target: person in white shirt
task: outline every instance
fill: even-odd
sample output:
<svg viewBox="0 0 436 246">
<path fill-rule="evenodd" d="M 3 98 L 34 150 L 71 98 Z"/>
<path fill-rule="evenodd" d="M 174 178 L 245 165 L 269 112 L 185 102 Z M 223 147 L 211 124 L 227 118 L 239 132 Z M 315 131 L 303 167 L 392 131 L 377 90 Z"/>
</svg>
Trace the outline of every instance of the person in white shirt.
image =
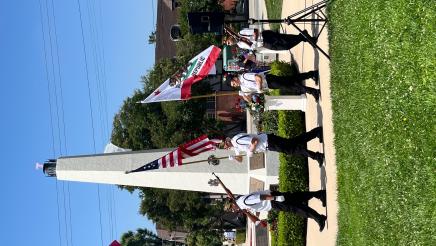
<svg viewBox="0 0 436 246">
<path fill-rule="evenodd" d="M 261 48 L 272 50 L 288 50 L 297 45 L 301 42 L 308 42 L 309 38 L 314 44 L 318 40 L 314 37 L 310 36 L 306 30 L 299 34 L 284 34 L 269 30 L 262 31 L 260 36 L 257 29 L 253 29 L 247 28 L 243 29 L 237 34 L 229 28 L 226 28 L 227 33 L 232 33 L 225 38 L 224 43 L 228 45 L 236 45 L 242 49 L 252 50 L 263 49 Z"/>
<path fill-rule="evenodd" d="M 240 88 L 239 94 L 245 101 L 250 102 L 251 100 L 250 95 L 254 93 L 262 93 L 269 88 L 264 78 L 262 73 L 245 73 L 240 75 L 232 74 L 228 74 L 226 77 L 226 82 L 231 84 L 229 85 L 235 88 L 238 87 Z"/>
<path fill-rule="evenodd" d="M 326 216 L 320 214 L 316 211 L 308 206 L 307 204 L 310 199 L 315 198 L 319 199 L 324 207 L 326 206 L 326 194 L 325 190 L 321 190 L 313 192 L 283 192 L 264 190 L 266 191 L 261 191 L 255 192 L 236 198 L 236 203 L 240 210 L 247 210 L 254 214 L 258 212 L 267 212 L 271 210 L 275 210 L 287 212 L 292 212 L 304 218 L 309 218 L 314 219 L 318 224 L 321 232 L 325 226 Z M 253 220 L 250 216 L 249 218 Z"/>
<path fill-rule="evenodd" d="M 324 160 L 324 154 L 319 152 L 314 152 L 307 149 L 307 142 L 317 137 L 322 143 L 322 127 L 318 127 L 292 138 L 285 138 L 272 134 L 251 134 L 241 133 L 236 135 L 232 138 L 226 138 L 224 141 L 224 148 L 234 150 L 237 156 L 230 156 L 229 158 L 240 162 L 242 161 L 241 152 L 245 152 L 248 157 L 252 157 L 254 152 L 264 152 L 267 150 L 280 152 L 292 155 L 299 155 L 313 159 L 319 163 L 319 167 L 322 167 Z"/>
<path fill-rule="evenodd" d="M 270 74 L 266 72 L 262 73 L 245 73 L 237 75 L 233 74 L 226 75 L 226 81 L 230 82 L 230 85 L 235 88 L 240 88 L 240 92 L 239 95 L 243 97 L 245 101 L 250 102 L 250 95 L 254 93 L 262 93 L 268 89 L 274 89 L 291 90 L 294 92 L 302 94 L 308 93 L 314 97 L 316 101 L 319 101 L 320 91 L 321 90 L 310 87 L 303 85 L 303 80 L 310 78 L 314 79 L 317 84 L 319 74 L 318 76 L 318 71 L 311 71 L 303 73 L 297 73 L 290 76 L 277 76 Z"/>
</svg>

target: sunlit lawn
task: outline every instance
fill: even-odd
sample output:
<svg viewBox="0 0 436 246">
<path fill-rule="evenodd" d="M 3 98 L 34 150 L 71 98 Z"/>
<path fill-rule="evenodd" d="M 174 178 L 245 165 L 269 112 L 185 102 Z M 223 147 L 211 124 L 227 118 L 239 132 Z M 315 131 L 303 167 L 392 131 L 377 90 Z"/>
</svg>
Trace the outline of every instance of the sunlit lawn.
<svg viewBox="0 0 436 246">
<path fill-rule="evenodd" d="M 392 1 L 376 0 L 334 0 L 329 8 L 330 28 L 331 79 L 334 116 L 335 144 L 337 156 L 339 199 L 339 245 L 435 245 L 436 239 L 436 143 L 436 11 L 435 1 L 399 0 Z"/>
</svg>

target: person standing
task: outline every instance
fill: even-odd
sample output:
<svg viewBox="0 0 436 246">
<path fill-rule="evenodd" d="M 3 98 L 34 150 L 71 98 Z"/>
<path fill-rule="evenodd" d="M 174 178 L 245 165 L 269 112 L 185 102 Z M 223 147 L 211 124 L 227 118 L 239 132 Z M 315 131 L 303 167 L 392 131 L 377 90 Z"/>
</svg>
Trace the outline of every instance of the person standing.
<svg viewBox="0 0 436 246">
<path fill-rule="evenodd" d="M 263 93 L 267 89 L 274 89 L 291 90 L 297 93 L 302 94 L 308 93 L 314 97 L 316 101 L 319 101 L 320 91 L 321 90 L 310 87 L 303 85 L 303 80 L 311 78 L 317 83 L 319 75 L 317 70 L 301 73 L 297 73 L 290 76 L 278 76 L 267 73 L 245 73 L 237 75 L 235 74 L 230 74 L 226 76 L 226 81 L 230 82 L 230 85 L 235 88 L 240 88 L 240 92 L 239 95 L 243 97 L 247 102 L 250 102 L 250 95 L 254 93 Z"/>
<path fill-rule="evenodd" d="M 252 156 L 254 152 L 264 152 L 267 150 L 280 152 L 292 155 L 298 155 L 311 158 L 317 161 L 321 169 L 324 161 L 324 155 L 323 153 L 311 151 L 307 149 L 307 142 L 317 137 L 318 137 L 321 143 L 323 141 L 322 132 L 322 127 L 316 127 L 310 131 L 291 138 L 285 138 L 272 134 L 251 134 L 241 133 L 236 135 L 232 138 L 226 138 L 224 141 L 224 148 L 234 150 L 237 156 L 230 156 L 229 159 L 234 159 L 240 162 L 242 161 L 241 152 L 245 152 L 249 158 Z"/>
<path fill-rule="evenodd" d="M 284 34 L 269 30 L 262 31 L 260 37 L 257 29 L 247 28 L 242 29 L 238 34 L 231 29 L 226 26 L 225 30 L 228 34 L 224 41 L 225 44 L 230 45 L 234 45 L 236 44 L 239 48 L 244 49 L 258 51 L 264 49 L 274 50 L 278 51 L 283 50 L 288 50 L 292 48 L 302 42 L 308 42 L 310 38 L 310 40 L 314 43 L 318 42 L 316 38 L 310 36 L 306 30 L 304 30 L 299 34 Z"/>
<path fill-rule="evenodd" d="M 307 205 L 308 201 L 313 198 L 320 199 L 324 208 L 326 205 L 326 194 L 325 190 L 321 190 L 313 192 L 282 192 L 265 190 L 251 193 L 243 196 L 239 196 L 236 200 L 237 207 L 242 210 L 248 210 L 252 213 L 261 212 L 267 212 L 271 210 L 274 210 L 286 212 L 292 212 L 304 218 L 310 218 L 314 220 L 318 223 L 321 232 L 325 226 L 326 216 L 319 213 Z M 249 217 L 253 222 L 257 222 L 256 218 Z"/>
</svg>

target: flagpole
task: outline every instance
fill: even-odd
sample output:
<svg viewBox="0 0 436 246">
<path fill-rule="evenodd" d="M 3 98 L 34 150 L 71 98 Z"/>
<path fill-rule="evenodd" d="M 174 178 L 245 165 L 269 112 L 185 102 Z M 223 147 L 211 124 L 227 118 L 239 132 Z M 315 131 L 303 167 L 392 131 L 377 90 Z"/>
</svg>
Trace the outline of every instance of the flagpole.
<svg viewBox="0 0 436 246">
<path fill-rule="evenodd" d="M 202 162 L 209 161 L 209 159 L 204 159 L 206 160 L 202 160 L 187 162 L 185 162 L 181 165 L 191 164 L 198 163 Z M 213 157 L 214 160 L 218 160 L 230 158 L 227 156 L 224 157 Z M 247 155 L 237 155 L 232 157 L 235 157 L 233 158 L 238 157 L 243 157 Z"/>
<path fill-rule="evenodd" d="M 211 157 L 210 157 L 207 159 L 202 160 L 187 162 L 185 162 L 181 165 L 183 166 L 188 164 L 192 164 L 204 162 L 209 162 L 209 161 Z M 215 160 L 219 160 L 228 158 L 230 157 L 226 156 L 224 157 L 214 157 L 211 159 Z M 128 170 L 130 171 L 125 171 L 125 174 L 129 174 L 135 172 L 134 170 Z M 232 157 L 236 158 L 239 157 L 243 157 L 247 155 L 236 155 Z"/>
<path fill-rule="evenodd" d="M 222 96 L 235 95 L 239 94 L 239 92 L 237 91 L 232 91 L 230 92 L 217 94 L 216 92 L 212 94 L 202 95 L 197 96 L 193 96 L 185 100 L 196 99 L 201 98 Z"/>
</svg>

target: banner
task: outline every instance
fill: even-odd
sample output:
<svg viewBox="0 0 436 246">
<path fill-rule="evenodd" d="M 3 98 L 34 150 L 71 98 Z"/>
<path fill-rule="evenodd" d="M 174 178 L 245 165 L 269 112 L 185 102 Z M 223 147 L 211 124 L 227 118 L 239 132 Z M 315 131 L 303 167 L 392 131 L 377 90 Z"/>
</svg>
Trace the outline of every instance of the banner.
<svg viewBox="0 0 436 246">
<path fill-rule="evenodd" d="M 191 157 L 207 151 L 214 150 L 216 149 L 216 145 L 222 141 L 215 139 L 210 140 L 207 135 L 203 135 L 199 137 L 186 143 L 181 145 L 177 148 L 169 153 L 158 159 L 153 161 L 133 170 L 127 171 L 126 173 L 138 172 L 151 170 L 155 169 L 179 166 L 183 164 L 183 159 Z"/>
<path fill-rule="evenodd" d="M 216 74 L 215 62 L 219 56 L 221 49 L 213 45 L 212 45 L 189 61 L 187 65 L 182 68 L 169 78 L 151 94 L 144 100 L 140 103 L 148 103 L 164 101 L 183 100 L 188 100 L 191 96 L 191 85 L 210 74 Z"/>
</svg>

